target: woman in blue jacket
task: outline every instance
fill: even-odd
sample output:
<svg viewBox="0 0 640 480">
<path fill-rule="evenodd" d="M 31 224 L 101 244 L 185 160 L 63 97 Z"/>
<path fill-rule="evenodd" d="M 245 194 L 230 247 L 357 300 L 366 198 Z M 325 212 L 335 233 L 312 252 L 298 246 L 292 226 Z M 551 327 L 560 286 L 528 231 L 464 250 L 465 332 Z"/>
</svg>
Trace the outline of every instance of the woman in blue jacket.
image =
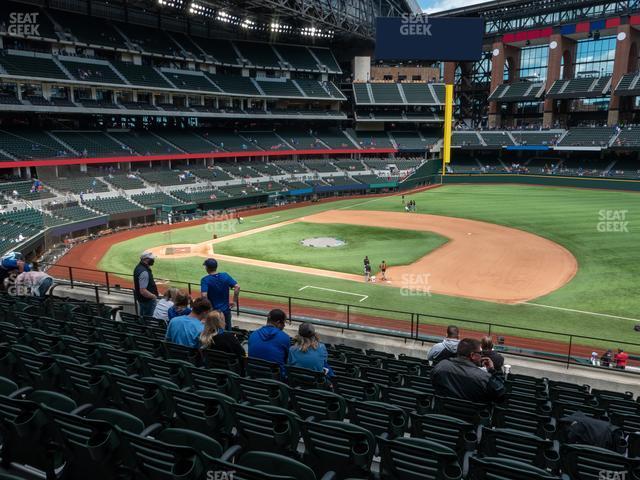
<svg viewBox="0 0 640 480">
<path fill-rule="evenodd" d="M 315 328 L 313 324 L 305 322 L 299 326 L 298 334 L 294 340 L 294 345 L 289 349 L 288 364 L 292 366 L 300 367 L 316 371 L 324 371 L 327 377 L 333 377 L 334 373 L 328 363 L 328 353 L 325 345 L 319 341 L 319 338 L 315 331 Z"/>
</svg>

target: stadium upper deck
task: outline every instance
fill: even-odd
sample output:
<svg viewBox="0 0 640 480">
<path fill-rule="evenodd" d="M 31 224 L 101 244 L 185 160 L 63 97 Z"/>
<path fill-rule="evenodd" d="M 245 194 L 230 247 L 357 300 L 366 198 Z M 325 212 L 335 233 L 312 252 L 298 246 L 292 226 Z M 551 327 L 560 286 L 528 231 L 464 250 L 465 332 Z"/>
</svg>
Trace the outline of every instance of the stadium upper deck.
<svg viewBox="0 0 640 480">
<path fill-rule="evenodd" d="M 446 63 L 443 70 L 445 82 L 456 83 L 460 104 L 460 115 L 477 125 L 496 127 L 529 124 L 541 124 L 547 127 L 577 125 L 583 123 L 616 124 L 638 123 L 638 49 L 640 36 L 640 4 L 636 1 L 569 0 L 551 2 L 542 0 L 523 2 L 501 0 L 439 13 L 435 16 L 481 16 L 485 18 L 485 56 L 476 62 L 460 64 Z"/>
</svg>

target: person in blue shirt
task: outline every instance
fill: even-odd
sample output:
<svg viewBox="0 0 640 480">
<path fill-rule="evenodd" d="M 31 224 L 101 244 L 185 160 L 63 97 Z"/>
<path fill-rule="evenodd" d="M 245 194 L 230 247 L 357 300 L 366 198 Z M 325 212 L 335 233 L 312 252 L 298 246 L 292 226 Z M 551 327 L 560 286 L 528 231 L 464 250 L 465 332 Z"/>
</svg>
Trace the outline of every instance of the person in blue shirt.
<svg viewBox="0 0 640 480">
<path fill-rule="evenodd" d="M 191 314 L 174 317 L 169 323 L 166 334 L 166 340 L 170 342 L 193 348 L 199 348 L 200 344 L 200 336 L 204 329 L 203 323 L 211 310 L 211 303 L 205 298 L 199 298 L 193 301 Z"/>
<path fill-rule="evenodd" d="M 328 353 L 325 345 L 319 341 L 319 338 L 315 331 L 315 328 L 313 324 L 306 322 L 299 325 L 298 334 L 294 340 L 294 345 L 290 348 L 288 358 L 288 364 L 292 366 L 304 368 L 316 371 L 323 371 L 327 377 L 331 377 L 335 375 L 328 363 Z"/>
<path fill-rule="evenodd" d="M 267 316 L 267 324 L 259 329 L 251 333 L 248 340 L 248 356 L 279 364 L 284 375 L 284 367 L 288 358 L 291 339 L 283 330 L 286 322 L 286 315 L 281 309 L 272 309 Z"/>
<path fill-rule="evenodd" d="M 232 327 L 231 320 L 231 309 L 237 305 L 240 288 L 237 282 L 226 272 L 217 272 L 218 264 L 215 259 L 209 258 L 203 263 L 208 274 L 201 279 L 201 294 L 211 302 L 213 309 L 222 312 L 225 318 L 225 329 L 229 331 Z M 233 301 L 229 303 L 229 290 L 233 288 Z"/>
</svg>

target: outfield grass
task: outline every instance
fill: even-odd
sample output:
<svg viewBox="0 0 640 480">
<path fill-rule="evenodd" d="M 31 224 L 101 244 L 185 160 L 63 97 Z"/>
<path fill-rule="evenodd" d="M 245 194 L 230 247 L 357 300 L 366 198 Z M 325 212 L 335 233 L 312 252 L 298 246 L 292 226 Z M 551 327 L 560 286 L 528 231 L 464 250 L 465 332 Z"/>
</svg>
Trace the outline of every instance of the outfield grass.
<svg viewBox="0 0 640 480">
<path fill-rule="evenodd" d="M 409 265 L 434 249 L 446 243 L 447 239 L 435 233 L 385 228 L 339 224 L 321 224 L 298 222 L 215 245 L 215 253 L 236 256 L 355 274 L 363 274 L 363 259 L 365 255 L 378 260 L 385 259 L 389 265 Z M 334 237 L 346 243 L 338 247 L 318 248 L 301 245 L 300 241 L 316 237 Z M 372 264 L 373 273 L 377 272 L 377 264 Z"/>
<path fill-rule="evenodd" d="M 570 250 L 579 262 L 579 271 L 573 280 L 559 290 L 533 302 L 539 304 L 640 319 L 640 297 L 637 293 L 637 280 L 640 276 L 640 229 L 636 222 L 640 221 L 640 196 L 636 193 L 511 185 L 456 185 L 428 191 L 406 197 L 416 200 L 419 212 L 481 220 L 522 229 L 553 240 Z M 383 285 L 373 285 L 228 263 L 220 266 L 233 274 L 245 290 L 302 296 L 314 299 L 357 304 L 358 308 L 369 307 L 401 310 L 461 319 L 484 321 L 504 326 L 497 331 L 512 335 L 531 336 L 559 340 L 564 338 L 553 334 L 534 335 L 516 329 L 522 327 L 562 333 L 640 343 L 640 336 L 632 330 L 635 321 L 589 315 L 577 312 L 548 309 L 532 305 L 505 305 L 438 295 L 426 297 L 402 297 L 400 290 Z M 100 263 L 100 269 L 130 273 L 140 252 L 146 248 L 169 243 L 196 243 L 212 237 L 205 225 L 173 231 L 170 235 L 151 234 L 113 246 Z M 278 212 L 275 219 L 273 213 L 249 218 L 238 229 L 253 228 L 334 208 L 372 210 L 403 211 L 400 197 L 381 197 L 368 199 L 355 199 Z M 160 260 L 154 268 L 157 276 L 197 283 L 202 274 L 201 259 Z M 627 210 L 628 232 L 600 232 L 601 210 L 616 211 Z M 305 285 L 309 285 L 370 296 L 365 302 L 359 303 L 351 296 L 334 292 L 298 290 Z M 445 319 L 430 318 L 431 323 L 450 323 Z M 599 342 L 603 346 L 616 346 L 606 342 Z"/>
</svg>

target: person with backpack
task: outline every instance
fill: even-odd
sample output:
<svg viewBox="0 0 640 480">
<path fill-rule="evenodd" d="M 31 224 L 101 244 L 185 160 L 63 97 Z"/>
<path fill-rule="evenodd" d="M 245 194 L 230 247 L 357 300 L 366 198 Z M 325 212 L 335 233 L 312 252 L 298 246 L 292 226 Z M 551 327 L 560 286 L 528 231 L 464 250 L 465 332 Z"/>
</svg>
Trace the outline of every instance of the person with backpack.
<svg viewBox="0 0 640 480">
<path fill-rule="evenodd" d="M 432 346 L 427 355 L 427 360 L 432 362 L 434 365 L 445 359 L 451 358 L 456 356 L 459 339 L 459 328 L 453 325 L 447 326 L 447 336 L 443 340 L 443 341 Z"/>
</svg>

